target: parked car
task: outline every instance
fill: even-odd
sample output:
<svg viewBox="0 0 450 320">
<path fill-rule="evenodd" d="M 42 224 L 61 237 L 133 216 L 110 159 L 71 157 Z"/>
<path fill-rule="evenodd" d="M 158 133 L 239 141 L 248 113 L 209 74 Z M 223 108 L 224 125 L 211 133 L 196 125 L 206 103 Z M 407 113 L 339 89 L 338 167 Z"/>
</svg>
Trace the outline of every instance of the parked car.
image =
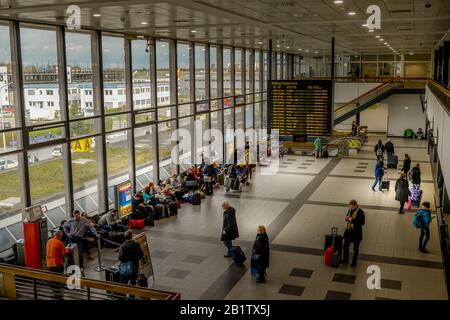
<svg viewBox="0 0 450 320">
<path fill-rule="evenodd" d="M 18 162 L 10 159 L 0 159 L 0 170 L 4 170 L 13 168 L 18 167 Z"/>
<path fill-rule="evenodd" d="M 57 146 L 53 148 L 52 152 L 52 156 L 54 157 L 58 157 L 62 156 L 62 146 Z"/>
</svg>

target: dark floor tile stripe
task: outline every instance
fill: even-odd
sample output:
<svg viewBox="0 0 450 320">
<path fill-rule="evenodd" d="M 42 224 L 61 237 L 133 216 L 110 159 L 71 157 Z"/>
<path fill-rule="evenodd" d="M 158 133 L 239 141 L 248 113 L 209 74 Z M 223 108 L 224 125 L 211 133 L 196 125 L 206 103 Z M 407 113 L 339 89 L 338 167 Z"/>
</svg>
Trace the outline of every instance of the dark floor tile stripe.
<svg viewBox="0 0 450 320">
<path fill-rule="evenodd" d="M 365 170 L 361 170 L 357 169 L 359 170 L 354 170 L 354 172 L 363 173 L 367 171 Z"/>
<path fill-rule="evenodd" d="M 265 197 L 249 195 L 242 193 L 226 193 L 222 195 L 220 194 L 214 197 L 232 198 L 236 198 L 253 200 L 265 201 L 284 202 L 284 203 L 292 201 L 289 199 L 285 198 L 281 198 Z"/>
<path fill-rule="evenodd" d="M 329 290 L 326 295 L 325 300 L 350 300 L 351 297 L 351 293 L 336 291 Z"/>
<path fill-rule="evenodd" d="M 350 157 L 345 157 L 344 160 L 346 159 L 353 160 L 373 161 L 375 163 L 376 161 L 375 156 L 373 159 L 361 157 L 357 157 L 349 156 Z M 430 161 L 421 161 L 413 160 L 413 163 L 419 163 L 430 164 Z M 399 158 L 399 166 L 403 160 Z"/>
<path fill-rule="evenodd" d="M 290 276 L 292 276 L 306 278 L 311 278 L 312 275 L 314 271 L 313 270 L 297 268 L 293 268 L 290 273 Z"/>
<path fill-rule="evenodd" d="M 381 279 L 381 288 L 384 289 L 388 289 L 401 290 L 402 283 L 401 281 L 385 279 Z"/>
<path fill-rule="evenodd" d="M 308 167 L 304 166 L 300 166 L 296 168 L 300 169 L 308 169 Z"/>
<path fill-rule="evenodd" d="M 401 146 L 395 145 L 395 148 L 402 149 L 426 149 L 424 150 L 428 149 L 427 147 L 423 147 L 407 146 Z M 376 146 L 374 145 L 369 145 L 367 144 L 362 147 L 370 147 L 374 148 Z"/>
<path fill-rule="evenodd" d="M 332 280 L 334 282 L 346 283 L 350 284 L 354 284 L 356 279 L 356 275 L 345 274 L 339 273 L 335 273 Z"/>
<path fill-rule="evenodd" d="M 283 284 L 278 293 L 283 294 L 295 296 L 300 296 L 303 294 L 305 287 L 293 285 Z"/>
<path fill-rule="evenodd" d="M 237 267 L 233 262 L 226 270 L 204 293 L 200 296 L 199 300 L 224 300 L 225 298 L 233 288 L 247 272 L 248 268 L 247 266 L 241 267 Z"/>
<path fill-rule="evenodd" d="M 296 159 L 286 159 L 286 160 L 294 162 L 298 160 Z"/>
<path fill-rule="evenodd" d="M 289 165 L 293 164 L 291 163 L 293 162 L 282 162 L 282 164 Z"/>
<path fill-rule="evenodd" d="M 367 166 L 356 166 L 357 169 L 367 169 Z"/>
<path fill-rule="evenodd" d="M 288 166 L 280 165 L 279 164 L 279 168 L 288 168 Z"/>
</svg>

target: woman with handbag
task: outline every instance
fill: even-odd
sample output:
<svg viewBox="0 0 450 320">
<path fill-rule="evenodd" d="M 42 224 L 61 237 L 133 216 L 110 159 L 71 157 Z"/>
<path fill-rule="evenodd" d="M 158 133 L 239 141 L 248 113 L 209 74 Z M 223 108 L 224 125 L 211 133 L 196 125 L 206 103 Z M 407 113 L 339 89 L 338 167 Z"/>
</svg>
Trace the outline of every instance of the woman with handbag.
<svg viewBox="0 0 450 320">
<path fill-rule="evenodd" d="M 257 235 L 255 241 L 253 245 L 251 259 L 251 269 L 253 274 L 256 274 L 256 282 L 261 283 L 265 283 L 265 270 L 269 265 L 269 256 L 270 252 L 269 247 L 269 240 L 264 226 L 259 226 L 257 230 Z"/>
<path fill-rule="evenodd" d="M 125 241 L 120 247 L 119 250 L 119 258 L 120 264 L 119 268 L 120 276 L 120 282 L 126 284 L 136 285 L 137 278 L 139 269 L 139 260 L 143 258 L 144 255 L 140 245 L 133 240 L 133 233 L 129 230 L 124 233 Z"/>
</svg>

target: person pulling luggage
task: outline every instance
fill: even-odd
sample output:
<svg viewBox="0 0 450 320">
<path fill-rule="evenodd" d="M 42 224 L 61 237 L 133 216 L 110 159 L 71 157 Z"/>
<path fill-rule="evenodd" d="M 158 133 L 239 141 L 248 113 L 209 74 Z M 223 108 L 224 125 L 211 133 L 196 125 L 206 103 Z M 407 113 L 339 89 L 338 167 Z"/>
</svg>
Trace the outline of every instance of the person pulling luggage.
<svg viewBox="0 0 450 320">
<path fill-rule="evenodd" d="M 256 282 L 261 283 L 265 283 L 265 269 L 269 267 L 269 258 L 270 252 L 268 235 L 267 235 L 265 227 L 261 225 L 262 226 L 258 226 L 256 238 L 253 245 L 251 259 L 251 268 L 256 271 Z"/>
<path fill-rule="evenodd" d="M 349 263 L 349 248 L 351 243 L 353 243 L 353 250 L 354 252 L 352 260 L 351 267 L 355 267 L 357 264 L 357 260 L 359 252 L 359 247 L 363 237 L 362 226 L 366 225 L 365 224 L 365 215 L 364 211 L 360 208 L 356 200 L 351 200 L 349 203 L 349 208 L 345 218 L 345 220 L 347 223 L 346 229 L 343 236 L 344 240 L 343 251 L 343 259 L 341 263 Z"/>
<path fill-rule="evenodd" d="M 382 187 L 382 182 L 384 174 L 384 163 L 382 160 L 378 160 L 375 167 L 375 179 L 374 183 L 371 188 L 374 192 L 377 185 L 378 183 L 379 187 L 379 191 L 382 192 L 383 192 Z"/>
<path fill-rule="evenodd" d="M 238 228 L 236 218 L 236 212 L 234 208 L 230 206 L 229 201 L 224 201 L 222 205 L 223 211 L 224 209 L 223 216 L 223 222 L 221 239 L 228 250 L 226 255 L 223 257 L 232 257 L 230 250 L 231 250 L 232 246 L 232 241 L 239 237 Z"/>
</svg>

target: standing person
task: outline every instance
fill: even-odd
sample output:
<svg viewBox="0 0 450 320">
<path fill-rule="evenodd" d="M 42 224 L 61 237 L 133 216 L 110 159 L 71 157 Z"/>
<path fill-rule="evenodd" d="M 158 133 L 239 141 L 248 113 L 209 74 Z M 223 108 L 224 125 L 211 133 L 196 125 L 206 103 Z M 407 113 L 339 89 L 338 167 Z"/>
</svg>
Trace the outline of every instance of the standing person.
<svg viewBox="0 0 450 320">
<path fill-rule="evenodd" d="M 351 243 L 353 243 L 353 249 L 354 253 L 353 255 L 351 267 L 355 267 L 357 264 L 357 260 L 359 252 L 359 247 L 363 237 L 362 228 L 365 224 L 365 215 L 363 210 L 359 206 L 356 200 L 351 200 L 349 203 L 349 209 L 345 218 L 345 220 L 347 223 L 346 229 L 343 236 L 344 237 L 343 254 L 343 259 L 342 263 L 349 263 L 349 248 Z"/>
<path fill-rule="evenodd" d="M 393 155 L 394 154 L 395 154 L 394 150 L 394 146 L 393 143 L 392 143 L 390 138 L 388 139 L 387 140 L 387 141 L 385 145 L 385 150 L 388 155 L 389 153 Z"/>
<path fill-rule="evenodd" d="M 407 154 L 405 154 L 405 159 L 404 157 L 402 172 L 406 175 L 406 179 L 409 171 L 410 171 L 411 167 L 411 159 L 409 155 Z"/>
<path fill-rule="evenodd" d="M 374 183 L 371 188 L 374 192 L 377 185 L 378 184 L 379 186 L 379 191 L 383 192 L 382 187 L 382 181 L 384 174 L 384 163 L 382 160 L 378 160 L 375 167 L 375 179 Z"/>
<path fill-rule="evenodd" d="M 377 157 L 377 161 L 378 160 L 382 159 L 385 151 L 385 147 L 380 139 L 379 142 L 375 146 L 374 151 Z"/>
<path fill-rule="evenodd" d="M 321 156 L 322 142 L 320 137 L 317 137 L 314 142 L 314 147 L 316 158 L 319 158 Z"/>
<path fill-rule="evenodd" d="M 404 206 L 408 201 L 408 197 L 410 192 L 409 189 L 409 184 L 406 178 L 406 177 L 405 173 L 401 172 L 399 178 L 396 182 L 395 187 L 396 196 L 395 199 L 400 202 L 400 205 L 399 214 L 403 214 L 404 212 Z"/>
<path fill-rule="evenodd" d="M 223 201 L 222 207 L 224 211 L 223 216 L 223 223 L 221 239 L 228 250 L 227 254 L 223 257 L 231 257 L 230 251 L 232 247 L 232 241 L 239 237 L 238 227 L 237 225 L 235 209 L 229 205 L 229 201 Z"/>
<path fill-rule="evenodd" d="M 213 195 L 213 178 L 215 170 L 212 164 L 205 164 L 203 171 L 205 186 L 205 195 L 209 196 L 212 195 Z"/>
<path fill-rule="evenodd" d="M 265 270 L 269 265 L 269 258 L 270 252 L 268 235 L 267 235 L 265 227 L 261 225 L 257 230 L 257 235 L 253 245 L 252 251 L 251 262 L 251 267 L 257 270 L 256 282 L 261 283 L 265 283 Z"/>
<path fill-rule="evenodd" d="M 358 126 L 355 120 L 354 122 L 353 120 L 352 125 L 352 136 L 356 136 L 357 135 L 358 127 Z"/>
<path fill-rule="evenodd" d="M 419 250 L 423 253 L 430 253 L 426 250 L 426 246 L 429 240 L 430 236 L 430 232 L 429 227 L 432 220 L 430 208 L 430 202 L 423 202 L 421 209 L 417 211 L 414 217 L 413 221 L 415 221 L 415 226 L 420 229 L 419 246 Z"/>
<path fill-rule="evenodd" d="M 120 247 L 119 250 L 119 254 L 120 268 L 119 266 L 120 274 L 120 283 L 127 284 L 136 285 L 137 278 L 139 270 L 139 260 L 143 258 L 144 255 L 140 245 L 135 241 L 133 239 L 133 233 L 129 230 L 124 233 L 125 241 Z"/>
<path fill-rule="evenodd" d="M 420 164 L 416 164 L 416 166 L 412 168 L 412 169 L 410 172 L 410 179 L 413 185 L 420 187 L 421 181 L 421 175 Z"/>
<path fill-rule="evenodd" d="M 97 232 L 93 224 L 86 219 L 82 218 L 80 213 L 77 209 L 73 213 L 73 217 L 66 222 L 64 226 L 64 232 L 68 235 L 69 243 L 76 244 L 78 245 L 79 257 L 80 268 L 83 268 L 84 265 L 83 254 L 85 252 L 84 243 L 84 236 L 87 230 L 91 231 L 98 239 L 100 236 Z"/>
<path fill-rule="evenodd" d="M 61 230 L 57 230 L 55 233 L 53 238 L 47 241 L 46 248 L 46 264 L 49 271 L 63 274 L 64 270 L 64 258 L 69 252 L 69 250 L 65 248 L 63 241 L 62 243 L 62 238 L 64 234 Z"/>
</svg>

